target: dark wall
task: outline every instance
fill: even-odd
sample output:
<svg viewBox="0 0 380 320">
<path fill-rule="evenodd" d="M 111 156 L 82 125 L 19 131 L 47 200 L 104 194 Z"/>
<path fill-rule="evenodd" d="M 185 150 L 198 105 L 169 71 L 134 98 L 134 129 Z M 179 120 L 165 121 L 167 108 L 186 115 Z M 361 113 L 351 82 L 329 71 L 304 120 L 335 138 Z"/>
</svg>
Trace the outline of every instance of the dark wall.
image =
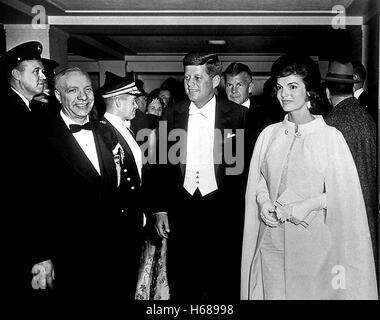
<svg viewBox="0 0 380 320">
<path fill-rule="evenodd" d="M 368 62 L 368 67 L 367 74 L 368 72 L 367 81 L 367 86 L 370 98 L 370 102 L 374 105 L 379 106 L 379 86 L 378 82 L 379 78 L 379 25 L 379 13 L 378 13 L 370 19 L 367 24 L 368 26 Z"/>
</svg>

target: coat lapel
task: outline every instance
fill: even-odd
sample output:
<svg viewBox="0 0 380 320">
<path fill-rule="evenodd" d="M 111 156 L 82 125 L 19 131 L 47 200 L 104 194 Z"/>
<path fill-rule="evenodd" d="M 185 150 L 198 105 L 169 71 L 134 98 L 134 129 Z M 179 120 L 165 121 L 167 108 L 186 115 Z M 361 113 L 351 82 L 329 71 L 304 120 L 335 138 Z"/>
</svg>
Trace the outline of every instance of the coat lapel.
<svg viewBox="0 0 380 320">
<path fill-rule="evenodd" d="M 231 112 L 231 107 L 227 104 L 223 103 L 223 101 L 216 96 L 215 123 L 215 129 L 217 129 L 218 133 L 214 135 L 214 158 L 215 166 L 214 164 L 216 178 L 219 186 L 221 177 L 220 173 L 222 172 L 221 169 L 223 161 L 223 155 L 224 135 L 224 131 L 228 126 L 230 119 L 229 113 Z M 179 105 L 175 111 L 174 118 L 175 128 L 179 128 L 185 130 L 187 133 L 189 114 L 189 109 L 190 101 L 188 101 L 183 104 Z M 186 163 L 182 163 L 180 164 L 182 176 L 184 177 L 186 172 Z M 184 148 L 185 152 L 184 159 L 186 159 L 187 146 L 185 140 Z M 215 161 L 217 159 L 221 159 L 222 161 Z"/>
<path fill-rule="evenodd" d="M 188 100 L 183 103 L 177 106 L 175 110 L 174 111 L 174 126 L 172 126 L 176 129 L 181 129 L 185 131 L 187 133 L 188 128 L 189 110 L 190 100 L 189 102 Z M 183 178 L 185 175 L 186 171 L 186 167 L 187 145 L 187 139 L 184 140 L 186 141 L 182 141 L 183 151 L 184 152 L 183 156 L 184 162 L 180 162 L 180 168 Z M 173 129 L 174 128 L 169 128 L 169 130 Z"/>
<path fill-rule="evenodd" d="M 91 183 L 96 183 L 99 179 L 99 175 L 94 167 L 69 130 L 58 112 L 55 119 L 51 122 L 51 126 L 52 134 L 48 138 L 48 142 L 67 162 L 76 171 L 89 181 Z M 98 154 L 99 157 L 99 151 Z"/>
<path fill-rule="evenodd" d="M 217 97 L 216 100 L 215 121 L 215 125 L 216 133 L 214 136 L 214 151 L 215 173 L 216 179 L 219 186 L 222 178 L 222 171 L 221 169 L 224 162 L 223 158 L 224 152 L 224 145 L 226 137 L 225 138 L 226 129 L 230 128 L 230 118 L 229 114 L 231 111 L 231 107 L 227 104 L 223 103 L 221 99 Z M 215 161 L 217 159 L 220 161 Z"/>
</svg>

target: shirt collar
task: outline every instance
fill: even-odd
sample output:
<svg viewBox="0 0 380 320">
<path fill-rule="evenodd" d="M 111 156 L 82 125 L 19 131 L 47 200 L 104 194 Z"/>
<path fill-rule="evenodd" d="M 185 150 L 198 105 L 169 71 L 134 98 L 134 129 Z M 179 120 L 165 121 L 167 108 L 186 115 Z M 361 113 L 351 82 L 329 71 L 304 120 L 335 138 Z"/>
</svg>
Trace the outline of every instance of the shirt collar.
<svg viewBox="0 0 380 320">
<path fill-rule="evenodd" d="M 285 133 L 289 133 L 294 134 L 298 132 L 298 136 L 305 135 L 320 129 L 320 127 L 326 125 L 324 120 L 322 116 L 318 115 L 313 115 L 313 120 L 307 123 L 303 124 L 296 124 L 288 120 L 288 114 L 286 114 L 283 121 L 283 125 L 286 129 Z"/>
<path fill-rule="evenodd" d="M 120 125 L 123 125 L 123 121 L 120 117 L 115 115 L 108 112 L 105 112 L 104 116 L 107 120 L 113 124 L 117 124 L 116 123 Z"/>
<path fill-rule="evenodd" d="M 207 118 L 208 118 L 213 115 L 215 109 L 216 103 L 216 99 L 214 94 L 213 97 L 201 108 L 202 112 L 203 115 Z M 197 108 L 194 102 L 191 102 L 189 108 L 189 109 L 193 109 L 195 110 L 200 108 Z M 197 109 L 194 109 L 195 108 Z"/>
<path fill-rule="evenodd" d="M 67 127 L 70 128 L 68 127 L 72 124 L 78 124 L 78 123 L 74 121 L 64 114 L 62 110 L 61 109 L 60 114 Z M 87 116 L 86 121 L 84 123 L 90 122 L 89 121 L 89 116 Z"/>
<path fill-rule="evenodd" d="M 250 108 L 250 99 L 249 98 L 241 104 L 243 106 L 247 108 Z"/>
<path fill-rule="evenodd" d="M 361 95 L 364 90 L 364 88 L 361 88 L 355 91 L 354 92 L 354 96 L 357 100 L 358 99 L 360 95 Z"/>
</svg>

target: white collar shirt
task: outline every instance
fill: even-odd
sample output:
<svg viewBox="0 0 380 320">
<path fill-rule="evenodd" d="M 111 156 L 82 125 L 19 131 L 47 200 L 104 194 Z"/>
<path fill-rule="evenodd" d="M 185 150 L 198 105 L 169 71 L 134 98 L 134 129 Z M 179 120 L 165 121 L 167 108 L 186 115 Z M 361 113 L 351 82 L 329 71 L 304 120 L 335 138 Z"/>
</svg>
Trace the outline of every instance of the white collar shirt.
<svg viewBox="0 0 380 320">
<path fill-rule="evenodd" d="M 215 115 L 216 103 L 215 96 L 199 110 L 192 101 L 190 104 L 187 136 L 186 169 L 184 184 L 184 187 L 192 196 L 198 187 L 200 193 L 204 196 L 218 189 L 216 181 L 214 165 L 214 157 L 213 153 L 214 145 Z"/>
<path fill-rule="evenodd" d="M 250 107 L 250 99 L 249 98 L 241 104 L 243 106 L 249 109 Z"/>
<path fill-rule="evenodd" d="M 130 121 L 123 121 L 121 118 L 110 113 L 106 112 L 104 116 L 119 132 L 125 140 L 132 152 L 138 171 L 141 181 L 142 173 L 142 153 L 140 148 L 136 141 L 129 130 L 128 129 L 128 122 L 130 125 Z"/>
<path fill-rule="evenodd" d="M 82 130 L 76 133 L 72 133 L 75 139 L 90 161 L 98 173 L 101 174 L 100 169 L 99 161 L 96 148 L 94 136 L 92 130 Z M 71 124 L 78 124 L 65 115 L 61 109 L 60 114 L 62 118 L 69 130 Z M 90 120 L 87 116 L 87 122 Z"/>
<path fill-rule="evenodd" d="M 359 99 L 360 96 L 364 90 L 365 89 L 361 88 L 355 91 L 354 92 L 354 97 L 357 99 Z"/>
</svg>

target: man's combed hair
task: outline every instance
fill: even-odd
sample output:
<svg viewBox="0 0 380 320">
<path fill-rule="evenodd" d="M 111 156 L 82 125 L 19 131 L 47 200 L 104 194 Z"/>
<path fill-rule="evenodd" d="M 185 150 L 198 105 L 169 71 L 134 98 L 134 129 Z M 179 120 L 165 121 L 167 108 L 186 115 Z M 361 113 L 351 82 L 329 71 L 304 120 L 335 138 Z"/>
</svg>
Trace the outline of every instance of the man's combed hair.
<svg viewBox="0 0 380 320">
<path fill-rule="evenodd" d="M 215 54 L 210 54 L 199 52 L 190 52 L 184 57 L 183 62 L 184 67 L 191 65 L 206 65 L 206 72 L 213 78 L 216 74 L 217 75 L 221 76 L 222 72 L 222 64 L 217 55 Z"/>
<path fill-rule="evenodd" d="M 251 79 L 252 77 L 252 72 L 248 66 L 242 63 L 238 63 L 234 62 L 229 65 L 224 72 L 224 75 L 236 76 L 243 72 L 247 74 Z"/>
<path fill-rule="evenodd" d="M 57 88 L 57 84 L 58 86 L 60 82 L 63 77 L 70 73 L 75 72 L 79 72 L 86 76 L 90 81 L 91 83 L 91 79 L 87 72 L 84 71 L 78 67 L 70 67 L 66 68 L 57 73 L 54 78 L 54 87 Z"/>
</svg>

